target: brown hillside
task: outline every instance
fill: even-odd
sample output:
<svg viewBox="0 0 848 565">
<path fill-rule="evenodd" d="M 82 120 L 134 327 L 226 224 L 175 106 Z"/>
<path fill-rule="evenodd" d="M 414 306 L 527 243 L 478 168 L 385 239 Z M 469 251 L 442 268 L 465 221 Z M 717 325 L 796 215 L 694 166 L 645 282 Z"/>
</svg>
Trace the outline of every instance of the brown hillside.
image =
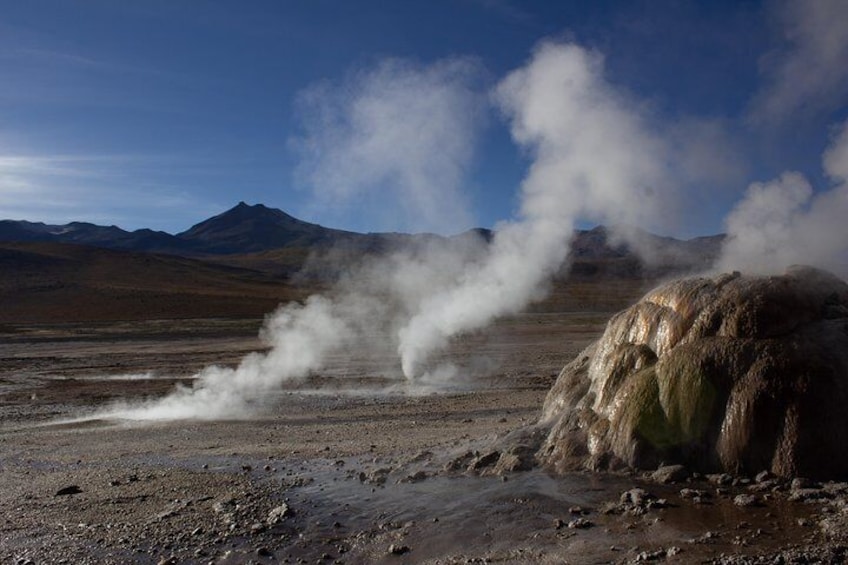
<svg viewBox="0 0 848 565">
<path fill-rule="evenodd" d="M 52 243 L 0 243 L 0 323 L 47 322 L 212 317 L 241 317 L 260 316 L 274 309 L 279 303 L 304 297 L 307 290 L 295 288 L 283 279 L 261 272 L 205 263 L 201 261 L 173 256 L 126 252 L 83 246 Z"/>
</svg>

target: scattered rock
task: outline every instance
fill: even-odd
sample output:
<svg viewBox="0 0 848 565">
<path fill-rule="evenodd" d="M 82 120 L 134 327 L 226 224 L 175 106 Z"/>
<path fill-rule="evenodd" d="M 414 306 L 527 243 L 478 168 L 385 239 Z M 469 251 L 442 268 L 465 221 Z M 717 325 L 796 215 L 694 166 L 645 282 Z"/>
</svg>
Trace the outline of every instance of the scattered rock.
<svg viewBox="0 0 848 565">
<path fill-rule="evenodd" d="M 478 471 L 485 468 L 490 467 L 496 464 L 500 458 L 501 454 L 499 451 L 490 451 L 473 459 L 468 467 L 468 471 Z"/>
<path fill-rule="evenodd" d="M 647 551 L 643 551 L 638 554 L 635 559 L 636 562 L 656 561 L 664 559 L 668 556 L 668 550 L 664 549 L 660 549 L 652 552 Z M 675 548 L 678 553 L 679 549 Z M 676 551 L 674 554 L 676 555 Z"/>
<path fill-rule="evenodd" d="M 70 485 L 60 489 L 56 492 L 54 496 L 62 496 L 78 494 L 83 492 L 79 486 L 75 485 Z"/>
<path fill-rule="evenodd" d="M 770 480 L 774 479 L 774 475 L 770 472 L 768 470 L 764 470 L 757 474 L 754 479 L 756 483 L 763 483 Z"/>
<path fill-rule="evenodd" d="M 621 494 L 620 499 L 621 504 L 633 506 L 643 506 L 646 501 L 655 498 L 655 496 L 640 488 L 633 488 Z"/>
<path fill-rule="evenodd" d="M 835 496 L 841 496 L 848 495 L 848 483 L 844 482 L 831 482 L 823 485 L 824 490 L 831 494 Z"/>
<path fill-rule="evenodd" d="M 532 468 L 532 463 L 529 463 L 516 454 L 510 453 L 503 453 L 499 458 L 494 470 L 495 474 L 500 474 L 511 473 L 528 470 Z"/>
<path fill-rule="evenodd" d="M 400 482 L 409 483 L 413 483 L 420 482 L 428 478 L 428 474 L 422 470 L 418 471 L 400 480 Z"/>
<path fill-rule="evenodd" d="M 818 485 L 809 479 L 800 477 L 795 477 L 797 478 L 793 478 L 790 484 L 790 489 L 793 491 L 797 490 L 806 489 L 816 488 Z"/>
<path fill-rule="evenodd" d="M 412 550 L 408 546 L 404 545 L 396 544 L 391 544 L 388 549 L 388 553 L 394 555 L 403 555 L 410 552 Z"/>
<path fill-rule="evenodd" d="M 679 482 L 688 478 L 689 474 L 685 467 L 682 465 L 665 465 L 660 467 L 650 475 L 653 481 L 664 484 Z"/>
<path fill-rule="evenodd" d="M 361 482 L 377 485 L 382 485 L 386 483 L 389 475 L 392 469 L 383 467 L 371 471 L 367 473 L 361 471 L 358 477 Z"/>
<path fill-rule="evenodd" d="M 748 490 L 752 492 L 764 492 L 780 490 L 783 488 L 783 484 L 780 480 L 774 479 L 768 479 L 758 482 L 756 482 L 748 487 Z"/>
<path fill-rule="evenodd" d="M 763 505 L 758 496 L 750 494 L 739 494 L 734 497 L 733 501 L 734 505 L 741 507 L 749 507 L 759 506 Z"/>
<path fill-rule="evenodd" d="M 729 474 L 725 473 L 719 474 L 710 474 L 706 475 L 707 480 L 711 483 L 716 485 L 725 486 L 731 485 L 733 481 L 733 477 Z"/>
<path fill-rule="evenodd" d="M 829 499 L 835 496 L 823 489 L 809 488 L 793 489 L 789 495 L 788 500 L 795 502 L 806 502 L 825 499 Z"/>
<path fill-rule="evenodd" d="M 464 470 L 469 466 L 471 462 L 475 457 L 475 453 L 471 451 L 467 451 L 461 455 L 451 460 L 444 466 L 444 471 L 453 472 Z"/>
<path fill-rule="evenodd" d="M 269 525 L 273 525 L 281 523 L 284 519 L 293 516 L 295 512 L 285 503 L 272 509 L 268 514 L 267 518 L 267 522 Z"/>
<path fill-rule="evenodd" d="M 621 514 L 642 515 L 653 509 L 665 508 L 670 505 L 665 499 L 661 499 L 641 488 L 635 488 L 624 492 L 620 496 L 618 504 L 610 503 L 602 507 L 601 512 L 605 514 Z"/>
<path fill-rule="evenodd" d="M 695 503 L 699 504 L 704 502 L 713 497 L 709 492 L 697 489 L 685 488 L 680 490 L 680 495 L 682 499 L 690 500 Z"/>
<path fill-rule="evenodd" d="M 584 518 L 577 518 L 568 522 L 567 527 L 570 529 L 587 529 L 593 527 L 594 525 L 592 522 Z"/>
</svg>

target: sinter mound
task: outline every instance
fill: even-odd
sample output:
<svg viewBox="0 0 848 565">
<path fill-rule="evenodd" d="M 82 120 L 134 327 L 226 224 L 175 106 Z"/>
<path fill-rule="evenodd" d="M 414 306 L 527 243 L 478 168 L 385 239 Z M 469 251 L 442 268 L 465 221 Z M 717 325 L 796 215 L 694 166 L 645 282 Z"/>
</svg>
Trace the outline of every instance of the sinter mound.
<svg viewBox="0 0 848 565">
<path fill-rule="evenodd" d="M 551 428 L 538 456 L 544 463 L 560 470 L 579 469 L 655 468 L 659 463 L 682 463 L 694 470 L 752 474 L 764 470 L 786 477 L 836 478 L 848 476 L 848 283 L 816 269 L 795 267 L 782 276 L 757 277 L 734 274 L 674 281 L 649 293 L 640 302 L 610 319 L 603 336 L 563 369 L 544 404 L 542 424 Z"/>
</svg>

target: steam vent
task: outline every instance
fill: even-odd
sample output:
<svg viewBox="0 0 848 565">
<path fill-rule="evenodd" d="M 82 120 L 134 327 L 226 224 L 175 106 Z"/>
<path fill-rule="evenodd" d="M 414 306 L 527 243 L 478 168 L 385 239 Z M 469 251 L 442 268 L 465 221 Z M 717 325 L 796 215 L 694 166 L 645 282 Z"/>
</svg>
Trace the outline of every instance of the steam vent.
<svg viewBox="0 0 848 565">
<path fill-rule="evenodd" d="M 551 430 L 538 455 L 543 462 L 561 471 L 577 469 L 655 468 L 660 463 L 683 463 L 693 470 L 753 474 L 765 469 L 785 477 L 834 478 L 848 476 L 848 284 L 828 273 L 805 267 L 792 267 L 782 276 L 758 277 L 727 274 L 711 278 L 691 278 L 672 282 L 649 293 L 638 303 L 611 319 L 603 336 L 563 369 L 544 404 L 542 422 Z"/>
</svg>

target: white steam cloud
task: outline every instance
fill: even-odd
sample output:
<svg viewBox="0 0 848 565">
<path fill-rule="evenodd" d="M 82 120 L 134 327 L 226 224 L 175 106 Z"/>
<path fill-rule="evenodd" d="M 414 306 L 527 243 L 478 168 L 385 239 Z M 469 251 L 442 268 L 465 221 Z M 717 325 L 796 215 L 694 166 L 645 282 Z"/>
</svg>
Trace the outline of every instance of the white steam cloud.
<svg viewBox="0 0 848 565">
<path fill-rule="evenodd" d="M 509 124 L 512 137 L 533 159 L 520 190 L 520 211 L 514 220 L 500 224 L 488 245 L 470 236 L 427 239 L 356 269 L 327 294 L 283 307 L 267 319 L 262 335 L 270 351 L 249 355 L 235 369 L 211 367 L 198 374 L 192 385 L 147 406 L 123 409 L 114 415 L 138 419 L 242 417 L 283 384 L 322 371 L 334 355 L 374 350 L 391 358 L 390 376 L 414 385 L 452 379 L 458 369 L 444 363 L 439 355 L 455 336 L 482 328 L 498 317 L 518 312 L 545 294 L 548 281 L 566 259 L 577 220 L 589 220 L 618 226 L 619 235 L 637 247 L 642 242 L 634 228 L 661 229 L 677 216 L 681 194 L 674 180 L 696 178 L 700 167 L 678 162 L 680 155 L 700 153 L 721 164 L 721 151 L 681 149 L 670 126 L 660 135 L 641 106 L 606 81 L 601 55 L 571 43 L 543 42 L 525 65 L 504 77 L 491 96 Z M 314 115 L 299 146 L 311 160 L 305 169 L 312 185 L 330 202 L 374 197 L 402 207 L 404 213 L 429 224 L 462 207 L 458 191 L 472 152 L 479 111 L 466 75 L 477 67 L 462 59 L 420 68 L 393 61 L 349 81 L 346 94 L 327 106 L 327 92 L 309 94 Z M 841 125 L 824 157 L 825 170 L 834 187 L 818 195 L 799 173 L 787 173 L 772 182 L 754 184 L 726 221 L 729 233 L 720 267 L 768 272 L 798 261 L 833 268 L 847 265 L 845 220 L 848 216 L 848 124 Z M 444 220 L 454 227 L 463 220 L 455 215 Z"/>
<path fill-rule="evenodd" d="M 462 185 L 473 157 L 476 134 L 483 121 L 485 104 L 480 95 L 481 69 L 474 59 L 455 58 L 424 66 L 397 59 L 385 60 L 375 69 L 354 75 L 341 84 L 323 84 L 302 92 L 299 103 L 305 134 L 291 141 L 302 157 L 299 178 L 311 191 L 315 213 L 327 219 L 327 214 L 350 217 L 351 211 L 366 219 L 369 226 L 390 230 L 402 228 L 443 233 L 452 233 L 473 227 L 474 223 Z"/>
<path fill-rule="evenodd" d="M 751 108 L 751 117 L 755 122 L 765 124 L 777 124 L 799 117 L 805 117 L 837 108 L 844 103 L 848 94 L 848 27 L 848 3 L 843 0 L 784 0 L 777 4 L 781 30 L 788 44 L 764 57 L 762 64 L 766 80 L 765 85 L 754 98 Z"/>
<path fill-rule="evenodd" d="M 839 128 L 824 156 L 824 171 L 834 185 L 828 190 L 816 194 L 809 181 L 800 173 L 788 172 L 769 182 L 752 184 L 741 201 L 726 218 L 728 238 L 717 266 L 720 270 L 736 269 L 765 274 L 779 272 L 793 264 L 807 264 L 828 269 L 844 277 L 848 277 L 848 228 L 845 223 L 848 216 L 848 121 Z"/>
<path fill-rule="evenodd" d="M 664 146 L 649 131 L 632 104 L 609 85 L 603 77 L 603 62 L 600 55 L 573 44 L 543 43 L 526 66 L 510 74 L 497 87 L 494 97 L 510 121 L 513 138 L 533 154 L 534 162 L 521 188 L 521 208 L 519 220 L 499 226 L 485 263 L 463 273 L 456 286 L 427 297 L 399 333 L 403 372 L 410 379 L 423 371 L 432 352 L 445 346 L 451 336 L 484 326 L 495 317 L 520 311 L 531 300 L 542 297 L 546 283 L 566 258 L 576 219 L 581 217 L 627 225 L 657 224 L 672 201 L 665 181 Z"/>
<path fill-rule="evenodd" d="M 121 411 L 120 416 L 134 418 L 217 418 L 242 416 L 282 383 L 320 371 L 333 353 L 372 346 L 375 335 L 390 343 L 408 383 L 431 382 L 452 375 L 455 370 L 435 358 L 454 336 L 486 326 L 496 317 L 514 313 L 545 294 L 547 281 L 566 259 L 577 218 L 631 226 L 659 226 L 676 202 L 667 180 L 669 159 L 666 145 L 650 129 L 637 106 L 605 81 L 602 56 L 576 45 L 548 42 L 541 44 L 525 66 L 508 75 L 496 88 L 492 97 L 510 123 L 513 139 L 530 153 L 534 162 L 522 186 L 519 218 L 499 226 L 489 246 L 469 236 L 420 244 L 364 267 L 345 279 L 328 296 L 313 296 L 302 305 L 286 305 L 267 320 L 263 335 L 271 351 L 249 355 L 234 369 L 211 367 L 200 373 L 191 388 L 185 388 L 151 405 Z M 452 210 L 453 195 L 472 141 L 467 132 L 455 139 L 455 129 L 472 129 L 467 105 L 473 97 L 464 93 L 459 75 L 469 68 L 467 63 L 454 61 L 417 70 L 391 63 L 355 82 L 350 104 L 320 121 L 327 129 L 314 132 L 303 142 L 317 156 L 311 174 L 316 186 L 330 187 L 332 199 L 358 195 L 370 186 L 398 182 L 401 199 L 410 198 L 410 208 L 434 214 Z M 424 106 L 403 112 L 404 103 L 411 100 Z M 445 149 L 459 154 L 448 160 Z M 428 93 L 436 95 L 436 101 L 426 101 Z"/>
</svg>

